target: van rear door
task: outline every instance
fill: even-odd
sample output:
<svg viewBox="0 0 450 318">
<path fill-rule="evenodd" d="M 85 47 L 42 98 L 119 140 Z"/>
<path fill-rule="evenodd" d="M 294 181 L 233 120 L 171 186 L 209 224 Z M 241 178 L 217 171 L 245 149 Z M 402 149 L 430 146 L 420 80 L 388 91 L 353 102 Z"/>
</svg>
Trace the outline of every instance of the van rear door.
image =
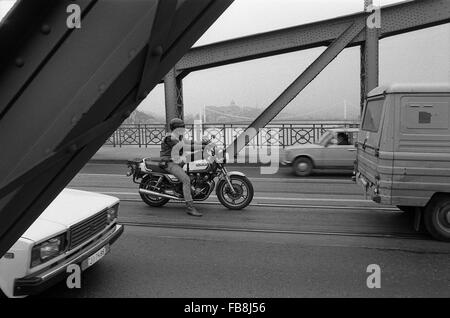
<svg viewBox="0 0 450 318">
<path fill-rule="evenodd" d="M 357 171 L 359 172 L 363 182 L 366 181 L 368 186 L 374 190 L 380 179 L 380 147 L 385 119 L 386 105 L 389 98 L 384 95 L 379 95 L 368 98 L 364 111 L 357 145 Z M 378 202 L 377 193 L 371 192 L 372 198 Z M 391 176 L 387 179 L 391 180 Z"/>
</svg>

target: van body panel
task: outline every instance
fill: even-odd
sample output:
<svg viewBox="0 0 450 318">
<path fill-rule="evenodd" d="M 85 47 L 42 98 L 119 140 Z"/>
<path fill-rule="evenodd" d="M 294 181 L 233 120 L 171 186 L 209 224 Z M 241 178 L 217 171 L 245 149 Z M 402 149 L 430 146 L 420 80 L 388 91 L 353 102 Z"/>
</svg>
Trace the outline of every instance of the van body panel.
<svg viewBox="0 0 450 318">
<path fill-rule="evenodd" d="M 366 193 L 372 196 L 373 200 L 380 203 L 395 205 L 425 207 L 435 193 L 450 193 L 450 86 L 441 85 L 437 87 L 435 93 L 430 85 L 424 86 L 422 91 L 420 86 L 414 84 L 410 90 L 406 85 L 380 88 L 373 91 L 373 97 L 369 97 L 365 107 L 362 121 L 360 137 L 358 141 L 357 166 L 357 180 L 366 187 Z M 383 113 L 378 131 L 366 131 L 364 126 L 370 101 L 385 96 Z"/>
<path fill-rule="evenodd" d="M 394 106 L 398 120 L 396 124 L 395 134 L 393 180 L 392 187 L 392 204 L 425 207 L 434 193 L 445 192 L 450 192 L 450 143 L 450 93 L 417 93 L 411 94 L 398 94 L 397 102 Z"/>
</svg>

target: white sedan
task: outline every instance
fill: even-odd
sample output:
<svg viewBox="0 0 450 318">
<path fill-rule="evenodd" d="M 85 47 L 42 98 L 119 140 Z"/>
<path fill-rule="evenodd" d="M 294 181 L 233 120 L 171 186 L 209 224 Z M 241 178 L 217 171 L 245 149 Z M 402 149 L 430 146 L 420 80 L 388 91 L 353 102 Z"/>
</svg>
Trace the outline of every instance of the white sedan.
<svg viewBox="0 0 450 318">
<path fill-rule="evenodd" d="M 359 130 L 356 128 L 334 128 L 326 131 L 321 137 L 317 144 L 311 144 L 287 147 L 281 155 L 281 165 L 291 165 L 294 173 L 299 176 L 307 176 L 311 174 L 314 169 L 353 169 L 356 158 L 356 151 L 355 144 Z"/>
<path fill-rule="evenodd" d="M 19 297 L 36 294 L 69 276 L 67 269 L 69 265 L 74 264 L 79 265 L 81 270 L 88 268 L 109 252 L 111 246 L 123 232 L 123 226 L 117 223 L 119 199 L 111 196 L 69 189 L 65 189 L 60 194 L 22 236 L 0 260 L 0 292 L 9 297 Z"/>
</svg>

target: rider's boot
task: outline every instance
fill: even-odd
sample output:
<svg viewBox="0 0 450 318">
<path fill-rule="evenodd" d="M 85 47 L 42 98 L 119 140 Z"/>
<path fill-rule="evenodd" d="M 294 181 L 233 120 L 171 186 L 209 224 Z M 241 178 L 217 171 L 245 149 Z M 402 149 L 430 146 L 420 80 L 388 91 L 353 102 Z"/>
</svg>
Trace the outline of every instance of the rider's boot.
<svg viewBox="0 0 450 318">
<path fill-rule="evenodd" d="M 192 201 L 188 202 L 186 202 L 186 213 L 192 216 L 201 217 L 203 214 L 197 210 L 194 206 Z"/>
</svg>

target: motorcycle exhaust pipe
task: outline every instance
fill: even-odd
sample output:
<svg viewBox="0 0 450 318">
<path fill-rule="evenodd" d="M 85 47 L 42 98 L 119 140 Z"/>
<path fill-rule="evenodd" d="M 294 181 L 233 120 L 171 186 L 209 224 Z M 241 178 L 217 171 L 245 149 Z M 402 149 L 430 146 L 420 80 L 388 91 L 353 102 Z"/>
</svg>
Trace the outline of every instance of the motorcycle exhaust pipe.
<svg viewBox="0 0 450 318">
<path fill-rule="evenodd" d="M 152 191 L 144 189 L 139 189 L 139 193 L 144 194 L 160 197 L 168 199 L 180 201 L 184 201 L 184 199 L 182 198 L 177 197 Z"/>
</svg>

